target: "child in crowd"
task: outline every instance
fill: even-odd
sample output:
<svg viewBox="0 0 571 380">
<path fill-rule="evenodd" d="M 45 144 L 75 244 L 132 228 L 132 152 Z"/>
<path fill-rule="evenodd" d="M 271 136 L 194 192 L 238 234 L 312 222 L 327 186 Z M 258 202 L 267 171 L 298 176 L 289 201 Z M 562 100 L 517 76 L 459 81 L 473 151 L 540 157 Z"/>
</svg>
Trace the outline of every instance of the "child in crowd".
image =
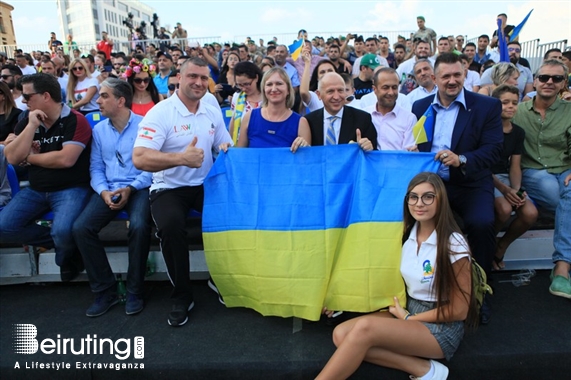
<svg viewBox="0 0 571 380">
<path fill-rule="evenodd" d="M 508 246 L 531 227 L 536 221 L 538 214 L 537 209 L 527 196 L 525 189 L 521 188 L 522 173 L 520 164 L 525 136 L 524 130 L 511 122 L 519 104 L 519 93 L 518 88 L 504 83 L 493 90 L 492 96 L 500 100 L 502 104 L 502 118 L 504 138 L 504 146 L 500 161 L 492 169 L 495 188 L 495 220 L 496 232 L 499 232 L 509 219 L 513 211 L 515 211 L 515 218 L 510 224 L 502 237 L 498 239 L 493 265 L 494 270 L 504 269 L 505 265 L 503 259 Z"/>
</svg>

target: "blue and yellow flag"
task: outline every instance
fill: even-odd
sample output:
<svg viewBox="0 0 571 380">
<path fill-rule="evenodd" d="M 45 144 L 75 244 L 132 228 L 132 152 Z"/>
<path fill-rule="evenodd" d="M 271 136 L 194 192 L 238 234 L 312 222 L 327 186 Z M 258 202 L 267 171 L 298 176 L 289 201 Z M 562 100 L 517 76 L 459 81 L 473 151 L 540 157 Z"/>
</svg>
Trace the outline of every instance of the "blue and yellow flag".
<svg viewBox="0 0 571 380">
<path fill-rule="evenodd" d="M 497 22 L 498 28 L 497 32 L 498 40 L 498 46 L 500 57 L 500 62 L 510 62 L 510 61 L 507 44 L 505 36 L 501 26 L 502 26 L 502 21 L 498 18 Z"/>
<path fill-rule="evenodd" d="M 293 154 L 286 148 L 264 149 L 249 149 L 230 148 L 228 153 L 219 156 L 204 183 L 203 239 L 207 263 L 211 274 L 228 307 L 249 307 L 264 315 L 287 317 L 294 316 L 310 320 L 318 320 L 324 305 L 333 310 L 369 312 L 393 305 L 393 296 L 399 297 L 401 304 L 405 304 L 405 291 L 400 271 L 403 200 L 409 180 L 420 171 L 436 171 L 438 166 L 433 153 L 420 153 L 379 151 L 364 153 L 357 144 L 303 148 Z"/>
<path fill-rule="evenodd" d="M 299 39 L 291 45 L 289 45 L 289 52 L 293 60 L 296 61 L 301 53 L 303 47 L 304 41 L 304 39 Z"/>
<path fill-rule="evenodd" d="M 415 144 L 419 144 L 428 142 L 432 140 L 434 132 L 435 120 L 435 111 L 431 103 L 425 112 L 413 127 L 413 136 L 415 140 Z"/>
<path fill-rule="evenodd" d="M 510 38 L 510 42 L 515 40 L 519 35 L 519 34 L 525 25 L 528 19 L 533 11 L 533 8 L 527 15 L 522 22 L 513 29 L 508 35 Z"/>
</svg>

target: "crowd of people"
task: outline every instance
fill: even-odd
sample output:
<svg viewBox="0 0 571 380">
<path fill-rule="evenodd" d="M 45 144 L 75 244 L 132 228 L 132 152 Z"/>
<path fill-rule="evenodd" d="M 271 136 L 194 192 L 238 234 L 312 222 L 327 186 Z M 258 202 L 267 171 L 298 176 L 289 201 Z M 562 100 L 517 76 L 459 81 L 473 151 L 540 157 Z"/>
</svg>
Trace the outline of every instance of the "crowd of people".
<svg viewBox="0 0 571 380">
<path fill-rule="evenodd" d="M 126 314 L 137 314 L 144 309 L 143 281 L 153 222 L 173 287 L 168 323 L 172 326 L 184 326 L 194 304 L 184 223 L 190 210 L 202 211 L 204 193 L 203 182 L 213 164 L 213 154 L 237 147 L 289 147 L 292 152 L 311 146 L 357 143 L 364 151 L 389 150 L 432 152 L 441 164 L 438 174 L 421 173 L 409 184 L 404 202 L 405 231 L 401 271 L 407 287 L 407 306 L 396 303 L 387 311 L 340 323 L 333 335 L 338 349 L 318 378 L 346 378 L 364 361 L 404 370 L 419 379 L 445 379 L 449 369 L 432 359 L 451 358 L 463 335 L 463 321 L 475 321 L 469 262 L 475 259 L 487 272 L 504 269 L 503 259 L 509 245 L 536 222 L 539 207 L 555 213 L 553 268 L 549 292 L 571 300 L 571 110 L 569 86 L 571 51 L 549 50 L 536 73 L 532 73 L 517 40 L 506 42 L 510 62 L 499 62 L 497 36 L 480 35 L 478 42 L 465 44 L 463 35 L 437 37 L 422 15 L 417 17 L 418 31 L 406 39 L 402 37 L 392 45 L 387 37 L 348 35 L 338 38 L 309 37 L 304 29 L 297 36 L 305 41 L 300 56 L 293 61 L 285 44 L 248 40 L 243 44 L 198 44 L 186 41 L 187 33 L 179 23 L 173 41 L 135 45 L 131 56 L 114 50 L 113 42 L 104 31 L 95 51 L 82 55 L 70 35 L 64 45 L 52 34 L 47 52 L 17 53 L 11 58 L 0 52 L 0 157 L 3 171 L 9 162 L 31 183 L 11 200 L 6 178 L 1 178 L 0 242 L 55 249 L 62 281 L 72 281 L 85 268 L 95 299 L 86 312 L 87 317 L 99 317 L 119 302 L 114 276 L 97 233 L 124 209 L 130 214 Z M 417 255 L 437 264 L 433 281 L 418 286 Z M 426 140 L 413 132 L 428 110 L 436 114 Z M 92 130 L 84 116 L 98 111 L 106 118 Z M 489 321 L 491 312 L 488 298 L 478 313 L 481 324 Z M 53 213 L 52 227 L 40 226 L 35 221 L 50 209 Z M 233 114 L 227 126 L 220 110 L 228 104 Z M 511 30 L 504 13 L 499 15 L 504 33 Z M 455 221 L 452 211 L 460 218 L 462 230 Z M 327 316 L 339 315 L 323 308 Z M 208 286 L 218 291 L 211 278 Z"/>
</svg>

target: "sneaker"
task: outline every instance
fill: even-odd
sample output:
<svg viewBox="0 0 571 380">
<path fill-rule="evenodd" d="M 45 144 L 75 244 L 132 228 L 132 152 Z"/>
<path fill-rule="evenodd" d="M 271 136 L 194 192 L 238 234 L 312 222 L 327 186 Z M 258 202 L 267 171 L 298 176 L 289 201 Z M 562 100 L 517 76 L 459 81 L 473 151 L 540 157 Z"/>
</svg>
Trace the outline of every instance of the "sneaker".
<svg viewBox="0 0 571 380">
<path fill-rule="evenodd" d="M 135 294 L 127 293 L 126 305 L 125 306 L 125 311 L 127 315 L 133 315 L 138 313 L 142 311 L 144 307 L 144 301 L 143 296 L 139 294 Z"/>
<path fill-rule="evenodd" d="M 220 294 L 218 289 L 212 279 L 210 277 L 207 283 L 209 288 L 213 290 L 218 296 L 219 302 L 224 305 L 225 305 L 225 303 L 221 295 Z"/>
<path fill-rule="evenodd" d="M 187 308 L 186 304 L 178 303 L 174 304 L 171 311 L 168 316 L 168 324 L 171 326 L 178 327 L 183 325 L 187 323 L 188 319 L 188 313 L 194 306 L 194 302 L 191 302 Z"/>
<path fill-rule="evenodd" d="M 95 300 L 89 308 L 87 309 L 86 314 L 87 317 L 96 317 L 100 316 L 104 314 L 113 306 L 119 303 L 118 295 L 112 290 L 108 289 L 108 290 L 103 291 L 96 294 Z"/>
<path fill-rule="evenodd" d="M 428 380 L 446 380 L 448 376 L 449 372 L 449 369 L 444 365 L 434 360 L 429 360 L 431 364 L 432 367 L 434 367 L 434 375 Z M 416 377 L 411 375 L 408 377 L 412 380 L 416 380 L 423 379 L 427 375 L 425 374 L 425 375 L 420 377 Z"/>
<path fill-rule="evenodd" d="M 563 276 L 555 275 L 553 278 L 549 291 L 553 295 L 571 299 L 571 280 Z"/>
</svg>

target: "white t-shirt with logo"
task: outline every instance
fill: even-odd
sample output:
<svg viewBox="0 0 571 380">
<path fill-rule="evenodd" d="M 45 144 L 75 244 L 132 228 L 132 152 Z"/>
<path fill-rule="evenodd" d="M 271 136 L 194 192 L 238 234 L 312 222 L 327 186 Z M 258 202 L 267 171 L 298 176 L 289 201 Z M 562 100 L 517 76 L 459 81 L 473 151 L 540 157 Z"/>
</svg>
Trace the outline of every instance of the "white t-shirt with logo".
<svg viewBox="0 0 571 380">
<path fill-rule="evenodd" d="M 436 270 L 437 234 L 434 230 L 427 240 L 421 244 L 417 255 L 417 242 L 416 238 L 418 223 L 415 223 L 408 239 L 404 244 L 402 248 L 401 266 L 400 269 L 407 288 L 407 292 L 409 296 L 418 300 L 430 302 L 437 302 L 436 295 L 433 291 L 434 281 L 434 274 Z M 451 264 L 464 257 L 470 257 L 468 244 L 462 235 L 454 232 L 450 237 L 449 242 L 450 256 Z"/>
<path fill-rule="evenodd" d="M 192 168 L 184 166 L 178 166 L 158 172 L 153 173 L 153 180 L 150 190 L 188 186 L 200 186 L 213 165 L 212 149 L 217 151 L 220 144 L 233 142 L 227 131 L 220 111 L 212 106 L 201 100 L 196 114 L 190 112 L 180 99 L 177 91 L 169 98 L 155 105 L 146 115 L 139 125 L 139 129 L 134 146 L 148 148 L 167 153 L 183 153 L 196 135 L 197 139 L 196 147 L 204 149 L 204 160 L 201 168 Z"/>
<path fill-rule="evenodd" d="M 74 96 L 76 102 L 84 98 L 91 87 L 95 87 L 96 91 L 90 102 L 84 105 L 79 109 L 82 111 L 94 111 L 99 110 L 99 106 L 96 102 L 99 97 L 99 89 L 100 85 L 98 80 L 95 78 L 90 78 L 86 77 L 85 79 L 81 81 L 76 84 L 73 96 Z"/>
</svg>

